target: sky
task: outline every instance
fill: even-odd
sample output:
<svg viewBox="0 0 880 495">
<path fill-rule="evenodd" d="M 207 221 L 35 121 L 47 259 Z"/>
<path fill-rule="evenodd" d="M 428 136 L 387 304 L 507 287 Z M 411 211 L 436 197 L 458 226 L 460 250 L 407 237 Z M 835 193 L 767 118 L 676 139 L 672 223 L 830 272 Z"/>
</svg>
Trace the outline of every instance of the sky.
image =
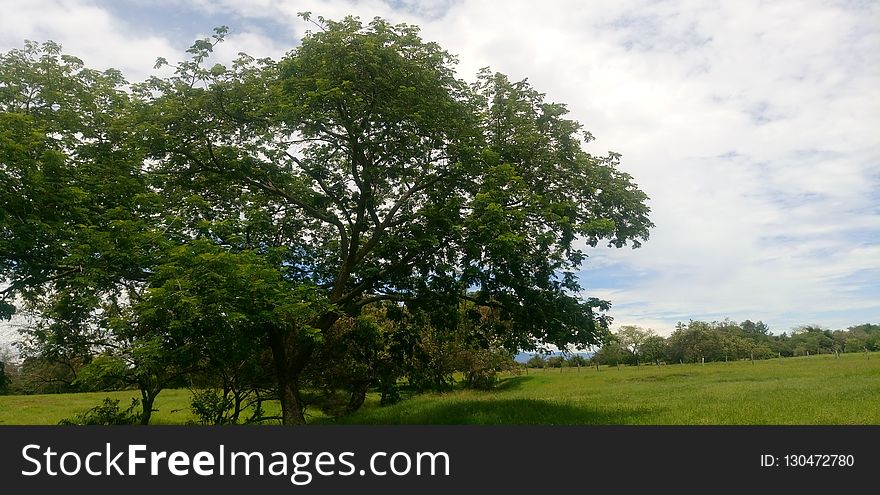
<svg viewBox="0 0 880 495">
<path fill-rule="evenodd" d="M 421 26 L 423 37 L 459 56 L 458 76 L 472 81 L 479 68 L 488 66 L 517 80 L 526 78 L 551 101 L 566 103 L 572 116 L 596 137 L 586 150 L 600 156 L 611 150 L 622 154 L 621 166 L 650 197 L 651 219 L 657 225 L 641 249 L 592 248 L 580 274 L 585 295 L 610 299 L 615 327 L 634 323 L 668 336 L 679 320 L 762 320 L 777 334 L 806 323 L 837 329 L 868 322 L 880 323 L 880 1 L 743 0 L 720 2 L 676 0 L 521 1 L 311 0 L 148 0 L 0 0 L 0 52 L 22 47 L 24 39 L 57 41 L 92 68 L 119 68 L 132 83 L 151 75 L 157 57 L 180 61 L 193 40 L 207 36 L 215 26 L 228 25 L 231 32 L 215 52 L 218 62 L 230 61 L 238 52 L 277 59 L 296 46 L 309 25 L 296 15 L 305 10 L 334 20 L 352 14 L 368 20 L 376 16 Z"/>
</svg>

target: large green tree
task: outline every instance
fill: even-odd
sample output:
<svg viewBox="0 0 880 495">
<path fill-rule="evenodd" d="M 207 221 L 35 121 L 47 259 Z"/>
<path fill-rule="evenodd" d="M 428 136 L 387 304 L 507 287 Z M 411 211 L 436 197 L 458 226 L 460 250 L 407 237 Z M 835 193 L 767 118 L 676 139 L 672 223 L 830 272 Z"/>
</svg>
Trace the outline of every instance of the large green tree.
<svg viewBox="0 0 880 495">
<path fill-rule="evenodd" d="M 42 57 L 34 46 L 3 57 L 4 80 L 35 82 L 3 86 L 2 163 L 4 204 L 2 223 L 2 280 L 8 284 L 5 295 L 52 303 L 42 308 L 60 350 L 69 348 L 67 337 L 100 330 L 108 332 L 105 347 L 127 341 L 132 348 L 167 349 L 220 362 L 266 351 L 271 357 L 285 424 L 303 422 L 304 370 L 318 368 L 324 337 L 339 319 L 357 317 L 365 307 L 379 303 L 405 306 L 411 314 L 427 314 L 434 329 L 458 327 L 463 300 L 497 314 L 484 338 L 513 350 L 552 344 L 564 348 L 598 344 L 608 332 L 607 301 L 581 297 L 576 272 L 586 257 L 584 248 L 602 243 L 639 247 L 651 227 L 645 195 L 618 166 L 619 155 L 593 156 L 582 149 L 592 137 L 567 116 L 565 105 L 549 102 L 526 82 L 483 70 L 471 85 L 455 77 L 454 58 L 435 44 L 421 40 L 416 27 L 375 20 L 366 25 L 351 17 L 337 22 L 319 18 L 320 32 L 307 33 L 299 46 L 278 62 L 242 56 L 229 66 L 207 64 L 214 45 L 222 41 L 225 29 L 192 45 L 190 60 L 177 64 L 174 77 L 152 79 L 123 92 L 120 74 L 89 71 L 78 60 L 61 56 L 52 44 Z M 94 339 L 83 339 L 81 349 L 94 345 Z M 221 344 L 238 342 L 231 352 Z M 56 80 L 67 90 L 55 93 Z"/>
<path fill-rule="evenodd" d="M 266 329 L 276 368 L 285 423 L 303 422 L 299 378 L 320 343 L 314 338 L 344 315 L 357 315 L 365 305 L 387 300 L 454 313 L 461 298 L 499 309 L 512 324 L 496 328 L 509 348 L 531 348 L 540 343 L 562 346 L 596 344 L 607 328 L 606 301 L 580 298 L 574 273 L 585 258 L 578 240 L 592 246 L 603 240 L 615 246 L 638 245 L 648 234 L 646 197 L 617 166 L 618 155 L 596 158 L 581 149 L 589 137 L 576 122 L 565 118 L 565 105 L 549 103 L 529 85 L 484 70 L 470 86 L 454 76 L 454 58 L 435 44 L 423 42 L 414 26 L 392 25 L 378 18 L 367 25 L 351 17 L 338 22 L 319 19 L 323 30 L 305 35 L 302 44 L 277 63 L 243 56 L 230 67 L 205 65 L 214 44 L 221 41 L 223 32 L 192 47 L 193 60 L 177 65 L 177 75 L 166 80 L 154 79 L 143 89 L 144 127 L 156 173 L 167 178 L 166 189 L 210 226 L 202 235 L 232 250 L 244 249 L 279 257 L 274 264 L 285 280 L 318 288 L 330 306 L 303 325 Z"/>
</svg>

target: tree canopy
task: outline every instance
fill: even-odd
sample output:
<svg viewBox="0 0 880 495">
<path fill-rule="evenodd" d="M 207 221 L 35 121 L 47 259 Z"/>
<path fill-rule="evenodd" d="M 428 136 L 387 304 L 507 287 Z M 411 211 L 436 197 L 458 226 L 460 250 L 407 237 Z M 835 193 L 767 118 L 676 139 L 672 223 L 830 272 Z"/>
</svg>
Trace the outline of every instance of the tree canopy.
<svg viewBox="0 0 880 495">
<path fill-rule="evenodd" d="M 214 46 L 224 40 L 225 27 L 189 48 L 191 59 L 174 65 L 175 75 L 126 86 L 118 71 L 92 72 L 53 44 L 29 44 L 0 58 L 0 174 L 4 207 L 0 213 L 0 271 L 5 315 L 17 296 L 46 318 L 39 341 L 66 349 L 74 337 L 82 337 L 78 352 L 130 352 L 140 342 L 153 342 L 165 352 L 216 363 L 269 353 L 285 423 L 304 422 L 301 392 L 309 367 L 331 367 L 334 354 L 323 351 L 334 324 L 361 316 L 369 306 L 392 308 L 395 321 L 427 321 L 438 331 L 460 328 L 466 318 L 479 320 L 481 345 L 517 350 L 552 344 L 563 348 L 600 344 L 608 331 L 608 301 L 582 297 L 576 273 L 586 258 L 585 248 L 600 244 L 638 247 L 652 228 L 646 196 L 618 166 L 620 155 L 594 156 L 583 150 L 590 137 L 560 103 L 551 103 L 528 83 L 483 69 L 471 84 L 455 77 L 455 57 L 420 37 L 416 27 L 376 19 L 366 24 L 352 17 L 337 21 L 318 18 L 321 27 L 279 61 L 242 55 L 230 66 L 207 64 Z"/>
</svg>

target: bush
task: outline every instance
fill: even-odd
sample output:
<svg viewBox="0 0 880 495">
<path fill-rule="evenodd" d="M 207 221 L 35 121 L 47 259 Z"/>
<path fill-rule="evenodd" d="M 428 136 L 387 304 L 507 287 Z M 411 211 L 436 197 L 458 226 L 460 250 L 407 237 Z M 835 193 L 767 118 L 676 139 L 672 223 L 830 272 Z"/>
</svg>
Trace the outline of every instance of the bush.
<svg viewBox="0 0 880 495">
<path fill-rule="evenodd" d="M 381 396 L 380 401 L 380 405 L 384 406 L 391 405 L 398 403 L 401 399 L 400 386 L 396 383 L 387 384 L 383 383 L 380 388 Z"/>
<path fill-rule="evenodd" d="M 492 389 L 499 382 L 498 372 L 505 371 L 518 368 L 518 364 L 514 361 L 512 353 L 497 347 L 487 348 L 468 348 L 461 350 L 456 360 L 456 365 L 464 374 L 464 385 L 469 388 L 484 390 Z"/>
<path fill-rule="evenodd" d="M 105 398 L 102 404 L 72 418 L 63 419 L 58 423 L 61 425 L 128 425 L 140 423 L 140 414 L 134 411 L 140 407 L 140 400 L 133 398 L 129 407 L 124 410 L 120 411 L 119 406 L 119 400 Z"/>
<path fill-rule="evenodd" d="M 197 423 L 204 425 L 209 425 L 230 424 L 234 422 L 230 418 L 230 413 L 234 406 L 233 400 L 229 397 L 225 397 L 215 390 L 207 389 L 209 390 L 194 391 L 191 400 L 191 409 L 194 415 L 198 418 Z"/>
</svg>

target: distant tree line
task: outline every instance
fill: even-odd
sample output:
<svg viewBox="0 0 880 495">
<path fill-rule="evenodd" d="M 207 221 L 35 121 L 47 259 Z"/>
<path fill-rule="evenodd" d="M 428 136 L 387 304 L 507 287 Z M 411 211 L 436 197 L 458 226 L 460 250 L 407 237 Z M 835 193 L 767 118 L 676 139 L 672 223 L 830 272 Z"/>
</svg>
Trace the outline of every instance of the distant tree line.
<svg viewBox="0 0 880 495">
<path fill-rule="evenodd" d="M 624 326 L 601 347 L 592 359 L 601 364 L 611 365 L 624 364 L 630 365 L 670 363 L 683 363 L 723 361 L 747 359 L 762 359 L 820 354 L 874 351 L 880 350 L 880 325 L 864 324 L 850 327 L 845 330 L 832 330 L 813 325 L 804 325 L 778 335 L 770 333 L 770 329 L 764 322 L 747 320 L 739 323 L 729 320 L 710 322 L 692 320 L 686 324 L 680 322 L 669 338 L 658 335 L 652 330 L 634 326 Z"/>
<path fill-rule="evenodd" d="M 582 354 L 571 354 L 549 355 L 535 354 L 524 363 L 524 366 L 528 368 L 552 368 L 575 367 L 583 367 L 590 366 L 592 362 L 590 358 Z"/>
<path fill-rule="evenodd" d="M 771 334 L 768 326 L 761 321 L 754 322 L 749 319 L 739 323 L 726 318 L 722 321 L 709 322 L 692 320 L 687 323 L 678 323 L 671 336 L 663 337 L 653 330 L 635 326 L 623 326 L 607 338 L 606 342 L 589 357 L 580 353 L 546 354 L 535 354 L 521 365 L 527 368 L 555 368 L 603 365 L 637 365 L 646 364 L 710 362 L 830 354 L 880 351 L 880 324 L 863 324 L 849 327 L 845 330 L 832 330 L 813 325 L 803 325 L 781 334 Z"/>
</svg>

